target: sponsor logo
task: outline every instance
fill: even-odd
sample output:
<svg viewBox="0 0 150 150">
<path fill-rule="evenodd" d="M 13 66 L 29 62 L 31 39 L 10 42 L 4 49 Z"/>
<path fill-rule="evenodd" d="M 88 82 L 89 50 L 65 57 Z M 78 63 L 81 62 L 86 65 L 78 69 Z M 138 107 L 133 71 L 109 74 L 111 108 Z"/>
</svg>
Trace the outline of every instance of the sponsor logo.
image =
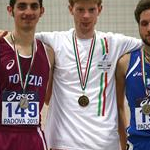
<svg viewBox="0 0 150 150">
<path fill-rule="evenodd" d="M 133 75 L 133 77 L 138 76 L 142 76 L 142 72 L 135 72 Z"/>
<path fill-rule="evenodd" d="M 11 61 L 7 64 L 6 69 L 9 70 L 14 66 L 15 62 L 13 59 L 11 60 L 9 60 Z"/>
<path fill-rule="evenodd" d="M 28 94 L 26 94 L 18 93 L 14 91 L 13 91 L 8 94 L 10 95 L 8 95 L 6 100 L 10 102 L 14 100 L 18 100 L 18 101 L 22 98 L 26 98 L 28 100 L 34 100 L 34 98 L 35 98 L 33 93 L 31 94 L 26 93 Z"/>
</svg>

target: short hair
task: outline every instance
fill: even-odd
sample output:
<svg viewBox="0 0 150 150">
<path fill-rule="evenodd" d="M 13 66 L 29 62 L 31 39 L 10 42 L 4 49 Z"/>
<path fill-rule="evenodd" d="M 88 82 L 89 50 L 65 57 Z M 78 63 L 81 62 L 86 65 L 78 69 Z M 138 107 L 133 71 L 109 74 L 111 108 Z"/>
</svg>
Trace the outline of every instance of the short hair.
<svg viewBox="0 0 150 150">
<path fill-rule="evenodd" d="M 14 6 L 16 2 L 16 0 L 10 0 L 9 3 L 10 6 L 13 7 L 14 7 Z M 40 7 L 44 6 L 43 5 L 43 0 L 38 0 L 40 4 Z"/>
<path fill-rule="evenodd" d="M 98 6 L 100 6 L 102 2 L 102 0 L 68 0 L 71 6 L 73 6 L 76 2 L 83 1 L 88 1 L 86 2 L 91 1 L 92 1 L 98 4 Z"/>
<path fill-rule="evenodd" d="M 135 18 L 138 24 L 140 23 L 140 16 L 142 12 L 148 9 L 150 9 L 150 0 L 140 0 L 136 7 L 135 11 L 134 12 Z"/>
</svg>

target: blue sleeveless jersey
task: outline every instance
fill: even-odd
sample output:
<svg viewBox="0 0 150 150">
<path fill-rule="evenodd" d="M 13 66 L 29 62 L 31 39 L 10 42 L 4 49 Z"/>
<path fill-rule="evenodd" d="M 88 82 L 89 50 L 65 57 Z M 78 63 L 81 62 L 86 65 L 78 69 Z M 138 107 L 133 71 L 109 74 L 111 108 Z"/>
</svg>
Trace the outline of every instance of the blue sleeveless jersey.
<svg viewBox="0 0 150 150">
<path fill-rule="evenodd" d="M 142 110 L 142 106 L 144 102 L 143 99 L 144 98 L 146 97 L 145 88 L 143 80 L 142 72 L 141 53 L 141 49 L 139 49 L 137 50 L 132 52 L 129 64 L 129 67 L 126 74 L 126 82 L 125 80 L 126 88 L 126 95 L 130 109 L 131 116 L 130 119 L 130 124 L 128 128 L 127 129 L 128 134 L 129 132 L 130 137 L 140 136 L 141 137 L 150 137 L 150 115 L 147 115 L 143 114 Z M 146 63 L 145 66 L 146 78 L 147 86 L 150 87 L 150 65 Z"/>
</svg>

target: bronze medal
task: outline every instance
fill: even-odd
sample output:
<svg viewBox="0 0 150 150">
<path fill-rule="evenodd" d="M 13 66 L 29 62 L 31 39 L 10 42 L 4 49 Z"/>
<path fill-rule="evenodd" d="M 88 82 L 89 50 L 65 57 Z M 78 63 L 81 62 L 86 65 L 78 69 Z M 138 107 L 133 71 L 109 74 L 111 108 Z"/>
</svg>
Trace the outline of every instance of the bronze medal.
<svg viewBox="0 0 150 150">
<path fill-rule="evenodd" d="M 142 106 L 142 110 L 143 114 L 148 115 L 150 114 L 150 104 L 146 104 Z"/>
<path fill-rule="evenodd" d="M 87 59 L 85 70 L 83 68 L 83 70 L 82 70 L 81 62 L 79 52 L 77 40 L 76 34 L 74 31 L 72 37 L 73 41 L 73 45 L 75 57 L 76 63 L 78 74 L 80 80 L 80 84 L 82 89 L 82 93 L 85 93 L 85 88 L 86 90 L 89 75 L 91 67 L 92 61 L 96 43 L 96 35 L 94 31 L 93 37 L 91 41 L 91 43 Z M 80 96 L 78 100 L 78 104 L 83 107 L 85 107 L 89 104 L 89 100 L 87 96 L 83 95 L 81 96 Z M 83 71 L 84 70 L 84 74 Z"/>
<path fill-rule="evenodd" d="M 29 105 L 29 100 L 28 102 L 27 98 L 21 98 L 20 101 L 20 107 L 24 109 L 27 109 Z"/>
<path fill-rule="evenodd" d="M 80 96 L 78 100 L 79 105 L 83 107 L 85 107 L 89 104 L 89 100 L 87 96 L 83 95 L 84 96 Z"/>
</svg>

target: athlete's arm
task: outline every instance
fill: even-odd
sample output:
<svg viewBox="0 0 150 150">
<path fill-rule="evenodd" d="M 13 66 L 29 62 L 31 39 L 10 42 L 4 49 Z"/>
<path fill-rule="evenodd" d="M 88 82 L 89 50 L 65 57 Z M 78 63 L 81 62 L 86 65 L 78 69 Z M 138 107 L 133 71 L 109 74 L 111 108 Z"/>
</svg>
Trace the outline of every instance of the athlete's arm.
<svg viewBox="0 0 150 150">
<path fill-rule="evenodd" d="M 120 142 L 122 150 L 126 150 L 126 146 L 127 138 L 126 132 L 127 122 L 126 115 L 125 111 L 126 112 L 124 103 L 125 97 L 125 76 L 128 66 L 128 64 L 130 56 L 129 54 L 125 54 L 125 55 L 121 57 L 118 61 L 116 71 L 116 84 L 117 98 L 118 114 L 118 128 L 119 126 L 118 130 L 120 138 Z"/>
<path fill-rule="evenodd" d="M 48 105 L 49 104 L 50 96 L 51 98 L 52 89 L 53 77 L 54 63 L 54 50 L 50 47 L 47 46 L 47 52 L 50 64 L 50 65 L 49 80 L 47 89 L 45 97 L 45 104 Z"/>
</svg>

